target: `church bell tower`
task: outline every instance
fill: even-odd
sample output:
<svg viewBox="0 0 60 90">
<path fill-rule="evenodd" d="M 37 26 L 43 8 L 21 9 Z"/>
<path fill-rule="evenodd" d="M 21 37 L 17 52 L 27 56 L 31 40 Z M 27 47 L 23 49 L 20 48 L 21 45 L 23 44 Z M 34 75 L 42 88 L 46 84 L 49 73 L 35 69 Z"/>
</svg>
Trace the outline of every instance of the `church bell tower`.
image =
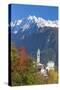
<svg viewBox="0 0 60 90">
<path fill-rule="evenodd" d="M 40 63 L 40 49 L 38 47 L 37 54 L 37 63 Z"/>
</svg>

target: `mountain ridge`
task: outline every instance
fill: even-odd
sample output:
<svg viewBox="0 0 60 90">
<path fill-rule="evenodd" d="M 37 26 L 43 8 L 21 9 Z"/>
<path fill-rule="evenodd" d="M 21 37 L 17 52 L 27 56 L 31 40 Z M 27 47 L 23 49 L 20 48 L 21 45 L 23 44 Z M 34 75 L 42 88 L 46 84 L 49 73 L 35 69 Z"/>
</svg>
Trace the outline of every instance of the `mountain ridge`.
<svg viewBox="0 0 60 90">
<path fill-rule="evenodd" d="M 36 54 L 38 47 L 41 51 L 41 55 L 42 63 L 45 62 L 46 64 L 47 60 L 46 57 L 49 56 L 49 59 L 54 60 L 54 63 L 55 61 L 57 65 L 58 60 L 57 62 L 58 56 L 58 27 L 50 27 L 48 26 L 38 27 L 36 23 L 35 22 L 34 20 L 33 23 L 30 19 L 26 19 L 26 17 L 22 22 L 21 20 L 19 25 L 15 25 L 14 27 L 11 27 L 11 42 L 14 42 L 17 47 L 17 48 L 22 47 L 22 46 L 26 48 L 31 56 L 36 58 Z M 32 19 L 31 16 L 30 18 Z M 48 52 L 50 53 L 47 53 Z M 47 55 L 48 54 L 50 55 Z"/>
<path fill-rule="evenodd" d="M 43 27 L 47 26 L 48 28 L 48 26 L 53 27 L 58 27 L 58 20 L 47 20 L 41 17 L 38 17 L 29 15 L 27 18 L 26 16 L 26 20 L 30 20 L 31 22 L 35 22 L 36 23 L 38 27 Z M 23 19 L 14 20 L 16 21 L 11 21 L 10 26 L 13 27 L 16 25 L 20 25 L 24 20 L 25 18 L 21 18 Z"/>
</svg>

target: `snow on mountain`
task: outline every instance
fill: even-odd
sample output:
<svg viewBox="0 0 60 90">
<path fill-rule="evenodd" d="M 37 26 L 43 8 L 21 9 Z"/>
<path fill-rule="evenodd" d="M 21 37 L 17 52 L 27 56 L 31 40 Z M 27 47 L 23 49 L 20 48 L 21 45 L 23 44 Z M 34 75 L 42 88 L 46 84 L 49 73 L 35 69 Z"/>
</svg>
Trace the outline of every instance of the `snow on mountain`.
<svg viewBox="0 0 60 90">
<path fill-rule="evenodd" d="M 53 21 L 49 20 L 46 20 L 41 17 L 31 16 L 30 17 L 29 15 L 28 20 L 34 20 L 38 27 L 38 28 L 41 27 L 46 27 L 44 26 L 51 27 L 58 27 L 58 21 L 57 20 Z"/>
<path fill-rule="evenodd" d="M 11 27 L 15 27 L 16 25 L 20 25 L 22 22 L 22 20 L 16 20 L 13 22 L 12 20 L 10 24 Z"/>
<path fill-rule="evenodd" d="M 38 27 L 38 28 L 43 27 L 58 27 L 58 21 L 56 20 L 51 21 L 53 20 L 45 20 L 45 19 L 41 17 L 31 16 L 31 15 L 26 18 L 27 21 L 31 21 L 32 23 L 36 23 Z M 10 24 L 11 27 L 15 27 L 17 25 L 21 25 L 22 21 L 23 22 L 25 21 L 22 19 L 20 20 L 15 20 L 13 23 L 13 20 Z M 24 29 L 29 27 L 29 24 L 23 25 L 23 28 L 24 26 L 23 31 L 26 30 Z"/>
<path fill-rule="evenodd" d="M 20 25 L 22 22 L 22 20 L 18 20 L 17 23 L 17 25 Z"/>
<path fill-rule="evenodd" d="M 18 33 L 18 32 L 17 30 L 12 33 L 16 34 Z"/>
<path fill-rule="evenodd" d="M 41 33 L 43 30 L 44 32 L 44 27 L 51 27 L 55 28 L 56 27 L 57 29 L 58 25 L 58 21 L 57 20 L 51 21 L 53 20 L 46 20 L 41 17 L 38 17 L 29 15 L 28 17 L 22 19 L 16 20 L 13 22 L 12 20 L 10 24 L 11 28 L 11 32 L 15 34 L 17 34 L 19 30 L 22 32 L 23 32 L 27 31 L 28 33 L 28 29 L 31 34 L 31 31 L 34 32 L 32 31 L 36 29 L 32 29 L 35 25 L 36 27 L 34 28 L 38 27 L 37 28 L 36 30 L 40 28 L 43 28 L 41 31 L 40 29 Z"/>
<path fill-rule="evenodd" d="M 29 24 L 25 24 L 24 26 L 23 24 L 22 31 L 22 32 L 29 28 L 30 27 Z"/>
<path fill-rule="evenodd" d="M 56 61 L 56 67 L 58 64 L 57 60 L 58 58 L 58 52 L 57 54 L 58 50 L 58 22 L 57 20 L 51 21 L 53 20 L 46 20 L 40 17 L 33 16 L 29 16 L 27 17 L 26 17 L 20 20 L 19 18 L 19 20 L 15 20 L 14 23 L 12 20 L 11 25 L 11 42 L 15 43 L 18 48 L 22 47 L 22 46 L 27 48 L 28 51 L 31 56 L 36 57 L 36 52 L 38 48 L 41 50 L 41 61 L 42 59 L 41 63 L 45 62 L 44 63 L 45 65 L 48 59 L 47 60 L 47 56 L 50 56 L 48 57 L 51 61 L 52 59 L 55 63 Z"/>
</svg>

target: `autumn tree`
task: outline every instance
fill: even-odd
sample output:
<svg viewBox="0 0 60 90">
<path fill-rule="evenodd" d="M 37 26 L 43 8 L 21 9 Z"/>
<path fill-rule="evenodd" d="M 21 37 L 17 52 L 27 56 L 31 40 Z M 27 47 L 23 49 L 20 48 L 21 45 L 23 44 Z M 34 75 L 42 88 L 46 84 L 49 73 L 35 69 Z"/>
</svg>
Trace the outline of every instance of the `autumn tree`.
<svg viewBox="0 0 60 90">
<path fill-rule="evenodd" d="M 34 84 L 32 85 L 41 84 L 47 84 L 54 83 L 58 83 L 58 74 L 57 70 L 50 70 L 48 73 L 48 79 L 46 79 L 46 78 L 42 76 L 40 72 L 38 72 L 37 67 L 37 65 L 35 61 L 33 64 L 34 59 L 30 56 L 29 55 L 26 48 L 22 48 L 22 47 L 18 49 L 15 47 L 11 47 L 11 78 L 12 86 L 23 85 L 30 85 Z"/>
<path fill-rule="evenodd" d="M 48 77 L 48 84 L 57 83 L 58 83 L 58 74 L 57 70 L 49 70 L 48 75 L 49 79 Z"/>
</svg>

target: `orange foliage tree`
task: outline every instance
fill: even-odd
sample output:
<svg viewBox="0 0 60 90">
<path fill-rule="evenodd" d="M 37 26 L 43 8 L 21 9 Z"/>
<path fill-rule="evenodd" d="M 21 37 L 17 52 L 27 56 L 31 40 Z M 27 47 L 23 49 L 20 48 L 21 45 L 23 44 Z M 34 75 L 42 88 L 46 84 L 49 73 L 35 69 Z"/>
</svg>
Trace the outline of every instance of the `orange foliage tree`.
<svg viewBox="0 0 60 90">
<path fill-rule="evenodd" d="M 22 71 L 22 72 L 27 69 L 28 63 L 28 54 L 25 48 L 20 48 L 18 51 L 19 55 L 19 59 L 20 71 Z"/>
</svg>

